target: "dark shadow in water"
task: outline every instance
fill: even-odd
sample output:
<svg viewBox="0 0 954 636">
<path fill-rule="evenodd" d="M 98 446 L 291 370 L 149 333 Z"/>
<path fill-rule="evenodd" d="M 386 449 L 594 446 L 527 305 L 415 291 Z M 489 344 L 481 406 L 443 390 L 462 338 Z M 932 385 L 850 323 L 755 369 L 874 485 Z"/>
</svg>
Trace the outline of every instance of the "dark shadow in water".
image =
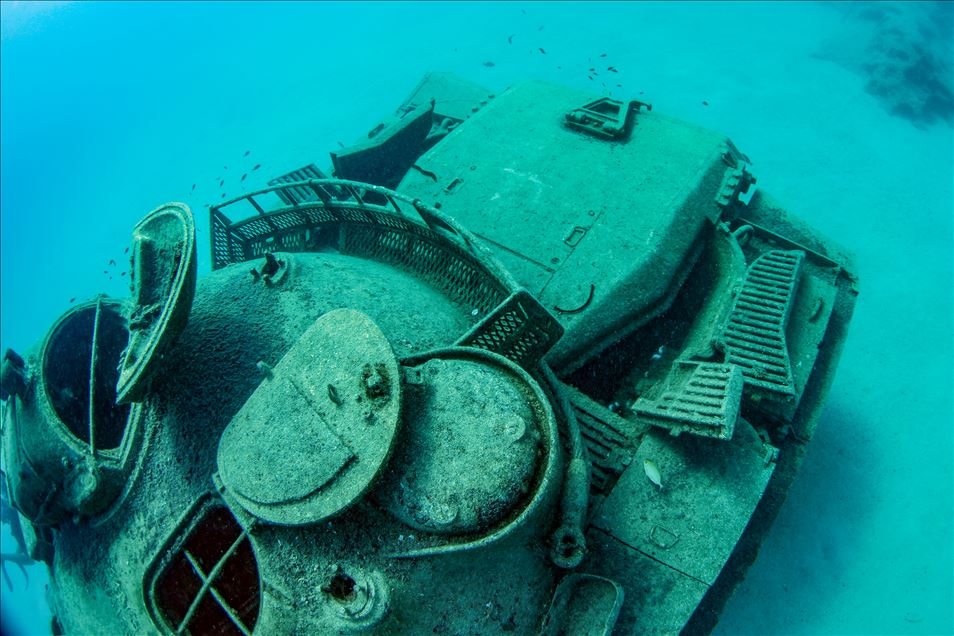
<svg viewBox="0 0 954 636">
<path fill-rule="evenodd" d="M 853 565 L 858 546 L 858 540 L 876 504 L 873 486 L 877 479 L 871 467 L 876 460 L 871 456 L 868 427 L 873 423 L 861 421 L 861 411 L 833 395 L 826 408 L 802 466 L 793 483 L 786 501 L 761 547 L 758 558 L 726 607 L 714 634 L 753 634 L 812 633 L 816 618 L 826 615 L 830 603 L 843 596 L 827 593 Z"/>
</svg>

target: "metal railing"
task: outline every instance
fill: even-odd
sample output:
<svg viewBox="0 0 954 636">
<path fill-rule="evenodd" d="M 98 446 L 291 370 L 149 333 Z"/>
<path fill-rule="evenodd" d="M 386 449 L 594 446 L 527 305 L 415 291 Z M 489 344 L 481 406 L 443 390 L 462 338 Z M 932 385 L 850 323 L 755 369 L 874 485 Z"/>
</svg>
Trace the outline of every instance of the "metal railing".
<svg viewBox="0 0 954 636">
<path fill-rule="evenodd" d="M 345 252 L 385 261 L 414 271 L 450 290 L 461 285 L 481 287 L 477 295 L 488 297 L 475 305 L 486 311 L 501 301 L 517 286 L 517 282 L 475 238 L 473 234 L 452 218 L 418 199 L 375 185 L 336 179 L 312 179 L 278 184 L 236 197 L 210 208 L 212 269 L 258 258 L 270 251 L 306 252 L 329 246 L 327 236 L 337 237 L 333 246 Z M 233 222 L 228 214 L 244 207 L 244 217 Z M 305 193 L 314 195 L 305 201 Z"/>
</svg>

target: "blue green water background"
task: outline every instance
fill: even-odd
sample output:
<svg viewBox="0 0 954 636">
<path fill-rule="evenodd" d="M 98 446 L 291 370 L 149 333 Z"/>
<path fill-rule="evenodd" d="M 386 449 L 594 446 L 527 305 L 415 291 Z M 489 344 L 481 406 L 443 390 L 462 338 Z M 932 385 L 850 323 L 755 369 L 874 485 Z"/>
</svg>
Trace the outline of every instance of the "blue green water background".
<svg viewBox="0 0 954 636">
<path fill-rule="evenodd" d="M 841 365 L 809 454 L 756 564 L 723 614 L 717 634 L 948 634 L 954 631 L 952 588 L 952 339 L 952 232 L 954 175 L 951 128 L 943 122 L 920 128 L 890 113 L 865 89 L 860 75 L 815 55 L 818 45 L 843 19 L 838 7 L 816 3 L 251 3 L 3 3 L 0 56 L 0 345 L 25 351 L 71 303 L 101 292 L 124 298 L 129 289 L 106 263 L 121 258 L 134 222 L 166 201 L 185 201 L 198 213 L 201 274 L 209 269 L 205 204 L 263 185 L 268 178 L 313 161 L 325 168 L 328 151 L 357 139 L 400 103 L 427 70 L 451 70 L 496 92 L 522 79 L 544 79 L 604 94 L 603 76 L 590 81 L 587 70 L 602 52 L 619 71 L 605 87 L 612 96 L 649 99 L 657 110 L 727 134 L 751 158 L 760 184 L 821 232 L 856 251 L 862 290 Z M 48 631 L 41 566 L 31 568 L 29 585 L 14 567 L 12 591 L 3 586 L 2 619 L 10 633 Z M 3 552 L 14 548 L 4 527 Z"/>
</svg>

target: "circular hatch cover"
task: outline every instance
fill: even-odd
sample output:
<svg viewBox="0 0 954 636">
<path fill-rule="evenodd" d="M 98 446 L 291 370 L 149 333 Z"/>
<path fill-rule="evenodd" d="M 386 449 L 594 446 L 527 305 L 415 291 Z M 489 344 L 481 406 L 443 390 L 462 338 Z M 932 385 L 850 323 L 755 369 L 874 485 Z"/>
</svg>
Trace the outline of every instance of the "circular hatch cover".
<svg viewBox="0 0 954 636">
<path fill-rule="evenodd" d="M 319 522 L 338 513 L 361 497 L 381 470 L 392 449 L 399 421 L 401 394 L 398 362 L 386 337 L 368 316 L 356 310 L 338 309 L 319 317 L 270 373 L 233 418 L 220 439 L 217 463 L 226 494 L 255 516 L 269 522 L 286 525 L 301 525 Z"/>
</svg>

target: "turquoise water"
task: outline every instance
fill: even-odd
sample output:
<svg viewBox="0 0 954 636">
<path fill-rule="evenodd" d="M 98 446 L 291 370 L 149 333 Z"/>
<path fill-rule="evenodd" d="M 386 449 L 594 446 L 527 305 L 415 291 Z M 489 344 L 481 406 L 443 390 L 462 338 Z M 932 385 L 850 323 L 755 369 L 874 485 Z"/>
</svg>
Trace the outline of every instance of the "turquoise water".
<svg viewBox="0 0 954 636">
<path fill-rule="evenodd" d="M 941 634 L 954 632 L 952 421 L 954 142 L 949 123 L 913 123 L 890 113 L 830 41 L 860 37 L 872 24 L 857 17 L 846 26 L 844 7 L 809 3 L 670 4 L 576 3 L 269 3 L 3 3 L 0 54 L 0 345 L 23 351 L 39 338 L 74 298 L 129 295 L 124 280 L 107 263 L 121 261 L 132 227 L 144 214 L 165 201 L 185 201 L 197 212 L 220 197 L 219 177 L 228 197 L 311 161 L 325 168 L 328 151 L 355 140 L 399 104 L 427 70 L 453 71 L 496 92 L 524 79 L 544 79 L 601 93 L 604 87 L 587 78 L 588 60 L 603 54 L 621 71 L 605 89 L 615 97 L 647 96 L 656 110 L 726 133 L 751 158 L 760 184 L 808 222 L 857 253 L 862 289 L 843 359 L 811 450 L 755 566 L 723 614 L 718 634 Z M 31 567 L 29 583 L 11 567 L 12 592 L 2 582 L 4 627 L 32 633 L 47 632 L 42 568 Z M 200 275 L 209 269 L 206 216 L 198 212 Z M 259 162 L 263 167 L 243 183 L 238 177 Z M 3 527 L 3 552 L 13 549 Z"/>
</svg>

